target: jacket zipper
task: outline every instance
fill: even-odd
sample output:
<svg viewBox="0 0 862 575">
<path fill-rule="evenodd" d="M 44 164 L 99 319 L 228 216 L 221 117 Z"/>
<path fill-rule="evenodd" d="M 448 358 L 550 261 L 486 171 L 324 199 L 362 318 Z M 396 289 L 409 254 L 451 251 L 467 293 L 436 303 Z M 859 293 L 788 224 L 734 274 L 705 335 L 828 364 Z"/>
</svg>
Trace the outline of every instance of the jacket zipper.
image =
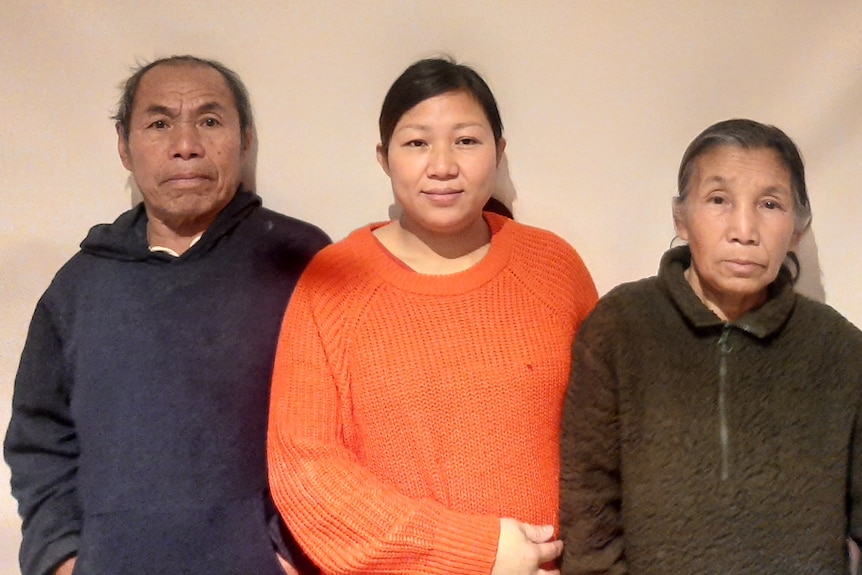
<svg viewBox="0 0 862 575">
<path fill-rule="evenodd" d="M 723 330 L 718 342 L 720 355 L 719 358 L 719 379 L 718 400 L 719 422 L 719 434 L 721 449 L 721 463 L 720 476 L 722 481 L 727 481 L 729 478 L 729 459 L 730 455 L 729 434 L 727 418 L 727 369 L 728 357 L 732 349 L 728 342 L 728 338 L 730 333 L 730 327 L 726 325 Z"/>
</svg>

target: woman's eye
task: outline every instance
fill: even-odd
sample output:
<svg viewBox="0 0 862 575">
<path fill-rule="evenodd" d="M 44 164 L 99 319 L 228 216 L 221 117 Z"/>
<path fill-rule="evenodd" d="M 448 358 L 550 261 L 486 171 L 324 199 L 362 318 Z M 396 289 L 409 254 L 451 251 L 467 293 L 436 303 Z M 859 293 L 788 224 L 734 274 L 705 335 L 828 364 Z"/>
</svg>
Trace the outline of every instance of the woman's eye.
<svg viewBox="0 0 862 575">
<path fill-rule="evenodd" d="M 408 141 L 405 145 L 408 147 L 421 147 L 425 145 L 425 142 L 421 140 L 410 140 L 412 141 Z"/>
<path fill-rule="evenodd" d="M 477 139 L 469 137 L 465 137 L 458 140 L 458 144 L 463 145 L 475 145 L 479 143 Z"/>
</svg>

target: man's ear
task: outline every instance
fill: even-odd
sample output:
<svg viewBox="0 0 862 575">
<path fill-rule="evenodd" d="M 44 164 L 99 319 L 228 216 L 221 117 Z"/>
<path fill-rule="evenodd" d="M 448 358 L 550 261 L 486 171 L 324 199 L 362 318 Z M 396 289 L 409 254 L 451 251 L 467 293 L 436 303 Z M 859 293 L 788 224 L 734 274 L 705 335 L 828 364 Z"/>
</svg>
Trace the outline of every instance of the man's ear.
<svg viewBox="0 0 862 575">
<path fill-rule="evenodd" d="M 241 132 L 241 154 L 243 157 L 247 156 L 252 148 L 256 138 L 256 127 L 251 126 Z"/>
<path fill-rule="evenodd" d="M 124 167 L 131 172 L 132 170 L 132 164 L 128 141 L 127 137 L 121 123 L 117 122 L 115 125 L 118 139 L 118 153 Z"/>
<path fill-rule="evenodd" d="M 496 144 L 496 162 L 498 166 L 502 160 L 505 150 L 507 142 L 506 142 L 505 138 L 501 137 Z"/>
<path fill-rule="evenodd" d="M 383 147 L 382 143 L 378 143 L 376 147 L 376 152 L 377 160 L 380 165 L 386 174 L 390 177 L 390 174 L 387 154 Z"/>
</svg>

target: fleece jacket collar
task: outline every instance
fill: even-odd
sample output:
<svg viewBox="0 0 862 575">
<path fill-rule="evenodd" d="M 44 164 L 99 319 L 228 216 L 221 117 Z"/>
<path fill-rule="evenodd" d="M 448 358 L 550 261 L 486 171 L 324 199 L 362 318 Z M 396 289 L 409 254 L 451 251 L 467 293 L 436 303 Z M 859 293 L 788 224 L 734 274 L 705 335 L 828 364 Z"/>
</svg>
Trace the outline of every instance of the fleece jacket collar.
<svg viewBox="0 0 862 575">
<path fill-rule="evenodd" d="M 697 331 L 711 331 L 720 330 L 728 326 L 738 328 L 760 339 L 765 339 L 777 333 L 783 326 L 791 314 L 795 305 L 797 296 L 793 289 L 792 275 L 786 266 L 782 266 L 776 279 L 768 286 L 769 297 L 764 305 L 747 313 L 731 322 L 725 322 L 713 313 L 697 296 L 684 276 L 684 272 L 691 264 L 691 254 L 688 245 L 673 247 L 666 252 L 662 258 L 658 275 L 659 282 L 689 324 Z"/>
</svg>

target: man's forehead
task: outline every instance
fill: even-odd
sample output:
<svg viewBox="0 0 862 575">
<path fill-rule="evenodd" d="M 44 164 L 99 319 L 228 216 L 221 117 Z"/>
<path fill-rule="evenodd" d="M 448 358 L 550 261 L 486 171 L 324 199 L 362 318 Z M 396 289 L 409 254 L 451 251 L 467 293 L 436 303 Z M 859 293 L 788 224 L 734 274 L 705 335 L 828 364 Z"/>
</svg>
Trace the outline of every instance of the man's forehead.
<svg viewBox="0 0 862 575">
<path fill-rule="evenodd" d="M 226 80 L 218 70 L 206 65 L 181 63 L 183 64 L 160 64 L 147 71 L 141 79 L 135 95 L 133 109 L 145 110 L 154 106 L 206 106 L 211 108 L 214 104 L 231 109 L 236 109 L 233 95 Z"/>
</svg>

